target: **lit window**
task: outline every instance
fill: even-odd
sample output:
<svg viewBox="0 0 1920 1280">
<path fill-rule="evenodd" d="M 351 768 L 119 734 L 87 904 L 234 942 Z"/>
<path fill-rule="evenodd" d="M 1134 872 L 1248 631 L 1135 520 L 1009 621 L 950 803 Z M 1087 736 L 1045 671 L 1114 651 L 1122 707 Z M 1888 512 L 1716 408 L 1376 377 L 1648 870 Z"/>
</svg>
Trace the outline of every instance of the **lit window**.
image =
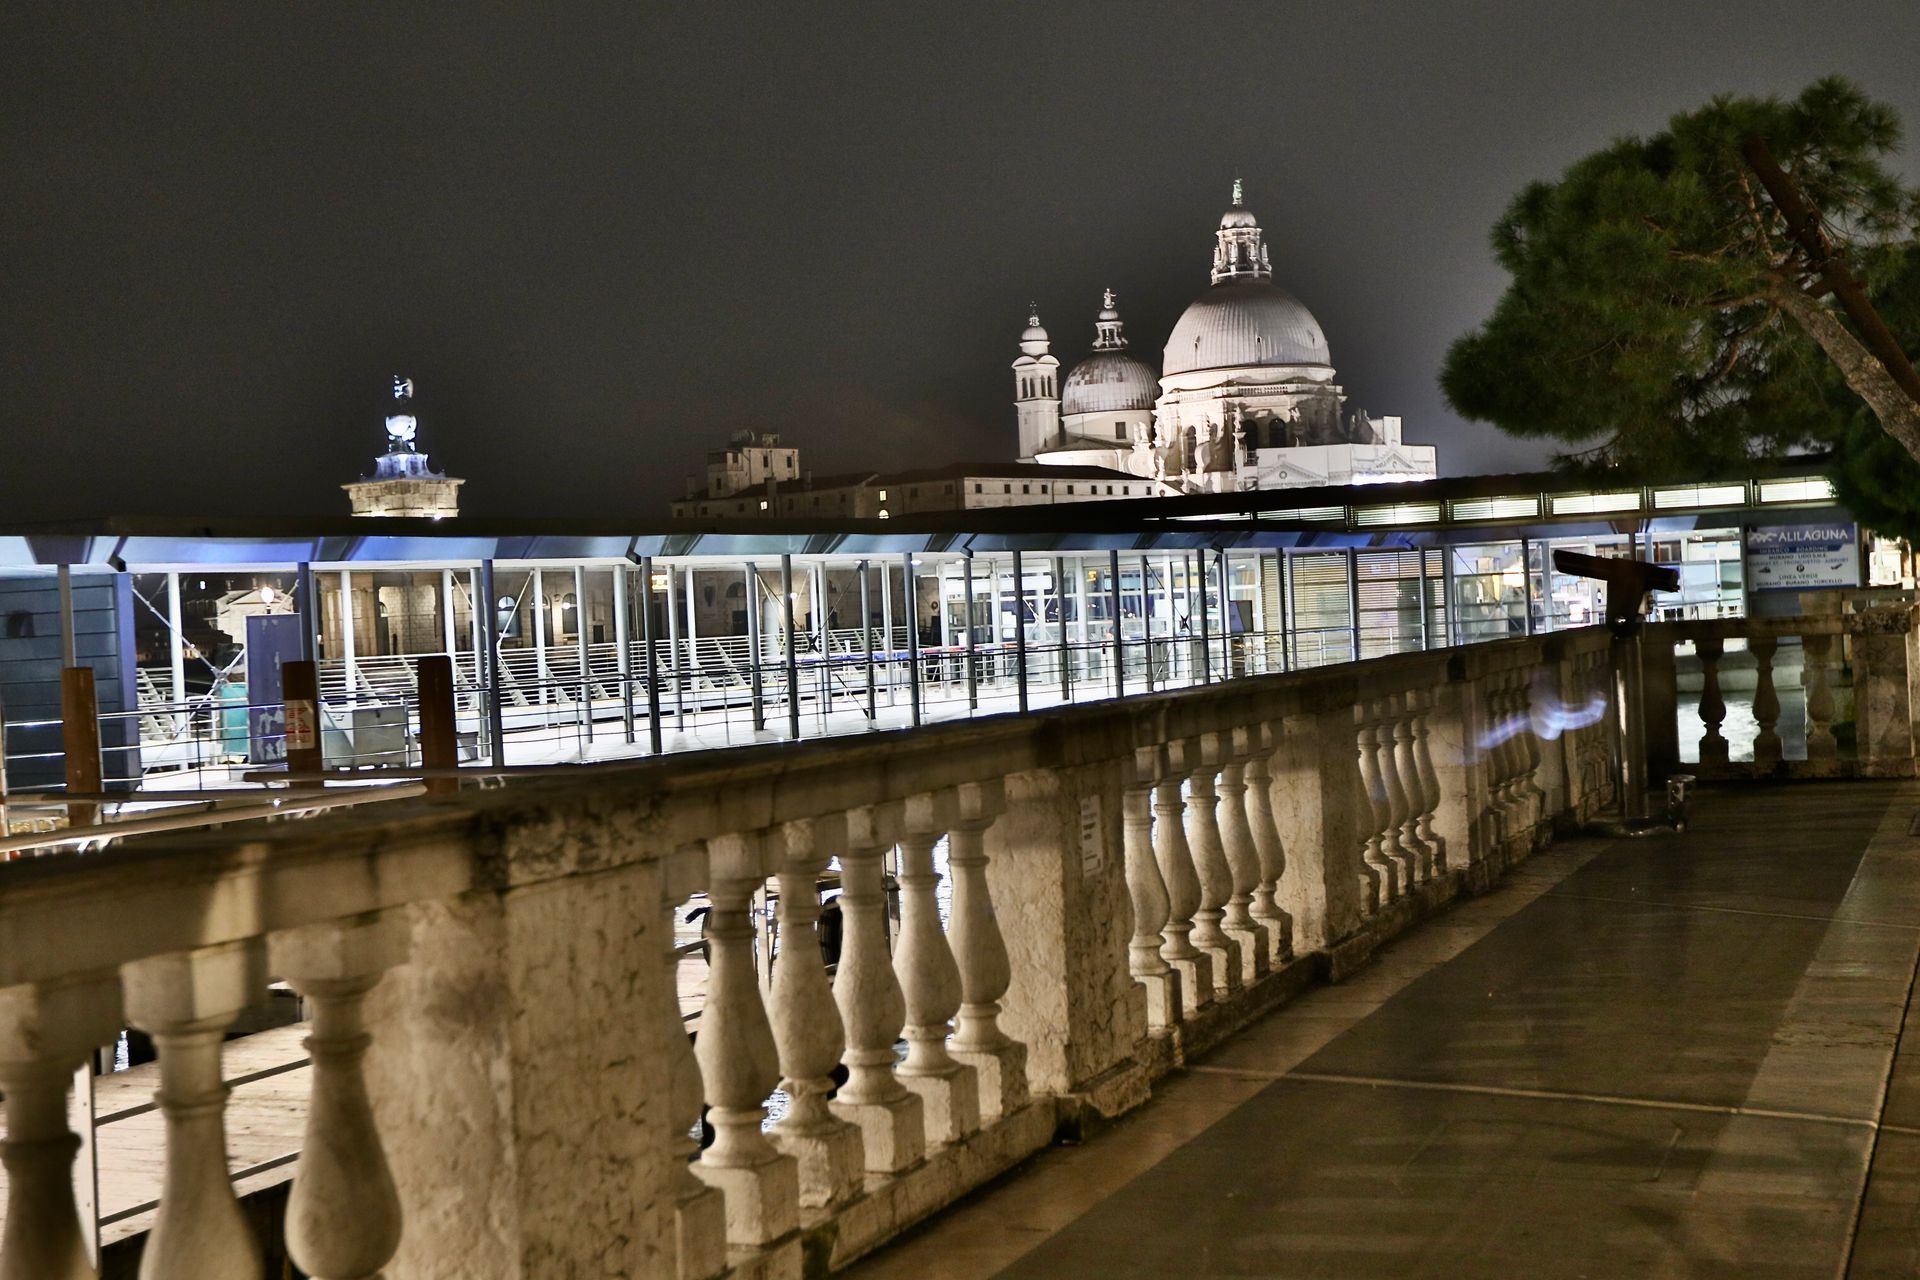
<svg viewBox="0 0 1920 1280">
<path fill-rule="evenodd" d="M 881 489 L 878 493 L 878 499 L 883 502 L 887 500 L 888 496 L 887 490 Z"/>
<path fill-rule="evenodd" d="M 759 509 L 763 511 L 768 510 L 770 504 L 765 500 L 761 500 L 759 503 Z"/>
</svg>

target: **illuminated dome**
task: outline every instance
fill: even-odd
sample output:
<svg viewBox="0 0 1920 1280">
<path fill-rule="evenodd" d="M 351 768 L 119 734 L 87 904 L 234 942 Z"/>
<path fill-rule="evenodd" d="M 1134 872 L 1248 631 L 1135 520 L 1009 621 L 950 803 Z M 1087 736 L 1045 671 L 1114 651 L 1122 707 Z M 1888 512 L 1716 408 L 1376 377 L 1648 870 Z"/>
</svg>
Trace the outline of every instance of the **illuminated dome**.
<svg viewBox="0 0 1920 1280">
<path fill-rule="evenodd" d="M 1127 344 L 1113 289 L 1104 290 L 1103 305 L 1096 318 L 1096 340 L 1088 357 L 1073 368 L 1063 384 L 1061 412 L 1066 416 L 1136 410 L 1151 411 L 1158 393 L 1158 379 L 1146 365 L 1126 353 Z"/>
<path fill-rule="evenodd" d="M 1145 364 L 1119 350 L 1101 350 L 1092 353 L 1073 368 L 1063 383 L 1061 408 L 1064 415 L 1092 412 L 1102 413 L 1127 410 L 1151 410 L 1158 392 L 1157 378 Z"/>
<path fill-rule="evenodd" d="M 1023 330 L 1020 341 L 1020 347 L 1023 354 L 1032 357 L 1036 357 L 1047 354 L 1050 340 L 1047 331 L 1040 323 L 1036 307 L 1030 309 L 1030 315 L 1027 327 Z"/>
<path fill-rule="evenodd" d="M 1246 279 L 1217 284 L 1188 307 L 1171 332 L 1165 348 L 1163 370 L 1166 376 L 1203 370 L 1243 367 L 1332 364 L 1322 327 L 1303 304 L 1267 279 Z"/>
</svg>

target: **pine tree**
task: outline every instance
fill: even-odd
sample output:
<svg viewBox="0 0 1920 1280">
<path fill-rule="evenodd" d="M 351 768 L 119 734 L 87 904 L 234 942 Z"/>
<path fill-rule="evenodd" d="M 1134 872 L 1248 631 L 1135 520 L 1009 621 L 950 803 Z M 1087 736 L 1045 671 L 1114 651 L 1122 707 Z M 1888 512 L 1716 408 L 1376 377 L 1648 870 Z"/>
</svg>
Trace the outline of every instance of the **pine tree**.
<svg viewBox="0 0 1920 1280">
<path fill-rule="evenodd" d="M 1920 410 L 1868 351 L 1826 292 L 1820 261 L 1799 244 L 1741 152 L 1744 140 L 1761 138 L 1808 203 L 1908 353 L 1920 336 L 1920 193 L 1906 188 L 1883 162 L 1899 143 L 1898 116 L 1842 78 L 1818 80 L 1794 100 L 1719 97 L 1648 138 L 1625 138 L 1574 163 L 1556 182 L 1535 182 L 1520 193 L 1492 232 L 1494 252 L 1513 280 L 1487 323 L 1455 342 L 1445 363 L 1441 386 L 1455 409 L 1513 434 L 1582 446 L 1564 460 L 1575 465 L 1619 467 L 1650 479 L 1678 477 L 1796 449 L 1839 449 L 1839 486 L 1861 516 L 1889 530 L 1920 529 Z"/>
</svg>

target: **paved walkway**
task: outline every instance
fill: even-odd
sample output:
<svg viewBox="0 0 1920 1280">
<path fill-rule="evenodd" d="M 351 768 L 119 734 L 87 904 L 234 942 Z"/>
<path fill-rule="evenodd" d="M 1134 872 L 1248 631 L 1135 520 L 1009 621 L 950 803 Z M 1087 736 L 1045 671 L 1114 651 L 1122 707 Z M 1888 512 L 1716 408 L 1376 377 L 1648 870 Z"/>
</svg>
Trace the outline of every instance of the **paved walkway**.
<svg viewBox="0 0 1920 1280">
<path fill-rule="evenodd" d="M 1815 784 L 1706 792 L 1684 837 L 1566 843 L 1527 863 L 1500 892 L 1465 904 L 1388 949 L 1361 975 L 1288 1006 L 1162 1088 L 1152 1104 L 1083 1147 L 1052 1152 L 849 1274 L 857 1280 L 1005 1277 L 1768 1277 L 1910 1277 L 1920 1270 L 1920 1027 L 1901 1042 L 1920 946 L 1920 839 L 1905 832 L 1920 803 L 1914 784 Z"/>
</svg>

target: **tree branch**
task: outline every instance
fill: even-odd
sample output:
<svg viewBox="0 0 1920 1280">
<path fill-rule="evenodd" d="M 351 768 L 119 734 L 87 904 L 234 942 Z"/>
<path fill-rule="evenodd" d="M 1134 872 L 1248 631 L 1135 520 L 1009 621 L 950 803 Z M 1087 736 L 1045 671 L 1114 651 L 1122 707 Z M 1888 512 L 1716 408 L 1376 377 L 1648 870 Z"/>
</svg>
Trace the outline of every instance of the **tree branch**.
<svg viewBox="0 0 1920 1280">
<path fill-rule="evenodd" d="M 1920 461 L 1920 409 L 1882 364 L 1843 323 L 1836 312 L 1811 298 L 1791 280 L 1777 278 L 1771 294 L 1773 301 L 1818 343 L 1842 374 L 1849 387 L 1865 401 L 1886 431 L 1916 459 Z"/>
</svg>

